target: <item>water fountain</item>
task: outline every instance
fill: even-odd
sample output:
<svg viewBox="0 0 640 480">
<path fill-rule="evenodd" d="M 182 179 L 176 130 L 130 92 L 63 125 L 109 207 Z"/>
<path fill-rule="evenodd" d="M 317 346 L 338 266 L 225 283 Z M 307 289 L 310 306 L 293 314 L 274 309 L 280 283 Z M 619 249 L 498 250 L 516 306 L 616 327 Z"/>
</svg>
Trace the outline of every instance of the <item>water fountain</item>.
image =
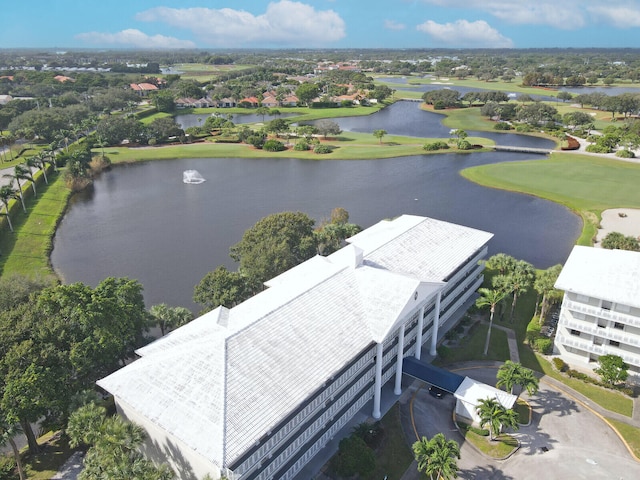
<svg viewBox="0 0 640 480">
<path fill-rule="evenodd" d="M 207 180 L 196 170 L 185 170 L 183 173 L 183 182 L 186 184 L 201 184 Z"/>
</svg>

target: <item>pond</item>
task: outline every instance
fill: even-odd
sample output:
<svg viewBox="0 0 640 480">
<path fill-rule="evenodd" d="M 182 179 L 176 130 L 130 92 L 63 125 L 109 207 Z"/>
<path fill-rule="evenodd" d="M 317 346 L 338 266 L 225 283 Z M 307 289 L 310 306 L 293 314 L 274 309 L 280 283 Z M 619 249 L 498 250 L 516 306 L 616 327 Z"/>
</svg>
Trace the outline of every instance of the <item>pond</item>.
<svg viewBox="0 0 640 480">
<path fill-rule="evenodd" d="M 200 310 L 192 301 L 193 288 L 207 272 L 222 264 L 235 270 L 236 266 L 228 255 L 229 247 L 239 241 L 244 231 L 265 215 L 283 211 L 303 211 L 317 220 L 325 219 L 334 207 L 343 207 L 351 214 L 350 220 L 365 228 L 381 220 L 405 213 L 428 216 L 485 230 L 496 234 L 490 245 L 490 254 L 504 252 L 531 262 L 541 269 L 565 261 L 581 229 L 581 220 L 564 207 L 534 197 L 481 187 L 461 178 L 459 170 L 471 166 L 502 161 L 524 160 L 527 155 L 508 153 L 471 153 L 415 156 L 381 160 L 337 161 L 317 161 L 293 159 L 191 159 L 142 163 L 117 167 L 98 178 L 92 190 L 74 197 L 56 235 L 51 259 L 53 266 L 66 282 L 80 281 L 94 285 L 107 276 L 128 276 L 139 280 L 144 286 L 147 306 L 163 302 Z M 182 182 L 183 170 L 197 170 L 207 181 L 199 185 L 187 185 Z"/>
</svg>

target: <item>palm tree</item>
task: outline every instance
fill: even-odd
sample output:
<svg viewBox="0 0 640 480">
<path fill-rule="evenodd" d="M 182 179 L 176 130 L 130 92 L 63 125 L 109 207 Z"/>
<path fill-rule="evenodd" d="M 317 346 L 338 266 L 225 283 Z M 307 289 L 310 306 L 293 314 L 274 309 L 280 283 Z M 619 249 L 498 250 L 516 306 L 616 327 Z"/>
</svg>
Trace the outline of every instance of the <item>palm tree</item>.
<svg viewBox="0 0 640 480">
<path fill-rule="evenodd" d="M 501 275 L 505 275 L 512 270 L 515 265 L 517 261 L 514 257 L 508 255 L 503 253 L 499 253 L 490 257 L 485 263 L 486 267 L 492 270 L 496 271 Z"/>
<path fill-rule="evenodd" d="M 490 440 L 494 440 L 496 436 L 501 431 L 502 427 L 512 428 L 517 431 L 518 427 L 518 416 L 517 412 L 511 409 L 506 409 L 498 400 L 490 398 L 479 399 L 476 411 L 480 418 L 480 423 L 481 427 L 489 426 Z"/>
<path fill-rule="evenodd" d="M 4 446 L 8 443 L 10 444 L 18 470 L 20 480 L 26 480 L 27 476 L 25 474 L 21 456 L 14 437 L 22 432 L 19 424 L 13 424 L 6 421 L 6 419 L 2 419 L 0 422 L 0 446 Z"/>
<path fill-rule="evenodd" d="M 9 200 L 16 198 L 16 193 L 12 186 L 8 185 L 4 185 L 0 187 L 0 200 L 5 208 L 5 213 L 11 233 L 14 231 L 10 217 L 9 210 Z"/>
<path fill-rule="evenodd" d="M 426 436 L 414 443 L 412 447 L 415 458 L 418 464 L 418 471 L 423 472 L 428 475 L 431 479 L 449 479 L 457 477 L 458 466 L 456 460 L 460 458 L 460 449 L 458 443 L 454 440 L 447 440 L 443 433 L 438 433 L 429 440 Z"/>
<path fill-rule="evenodd" d="M 46 172 L 46 166 L 47 162 L 46 159 L 47 153 L 46 154 L 43 150 L 33 157 L 32 157 L 26 161 L 32 160 L 35 166 L 41 170 L 46 184 L 48 184 L 48 178 Z"/>
<path fill-rule="evenodd" d="M 532 370 L 527 368 L 523 368 L 521 372 L 516 381 L 516 382 L 522 389 L 526 390 L 529 395 L 534 395 L 538 391 L 539 387 L 539 379 Z"/>
<path fill-rule="evenodd" d="M 11 184 L 15 180 L 18 186 L 17 192 L 21 201 L 22 207 L 24 212 L 26 213 L 26 208 L 22 191 L 22 185 L 19 180 L 25 180 L 29 178 L 26 171 L 28 169 L 23 165 L 19 164 L 14 166 L 14 170 L 13 173 L 9 173 L 2 175 L 5 177 L 11 179 Z"/>
<path fill-rule="evenodd" d="M 540 324 L 544 322 L 545 315 L 551 298 L 559 298 L 561 291 L 555 289 L 554 286 L 562 269 L 562 265 L 558 264 L 540 272 L 536 276 L 534 283 L 534 287 L 538 293 L 538 295 L 542 295 L 540 315 Z M 537 311 L 537 305 L 535 310 Z"/>
<path fill-rule="evenodd" d="M 34 157 L 28 157 L 25 162 L 25 173 L 28 177 L 31 182 L 31 185 L 34 192 L 34 197 L 37 197 L 36 182 L 33 174 L 32 167 L 37 169 L 39 165 L 38 160 Z"/>
<path fill-rule="evenodd" d="M 174 329 L 186 324 L 193 319 L 193 315 L 190 310 L 183 307 L 170 307 L 164 303 L 153 305 L 149 311 L 152 316 L 161 330 L 161 334 L 164 336 L 166 331 Z"/>
<path fill-rule="evenodd" d="M 507 360 L 498 370 L 496 377 L 498 381 L 495 385 L 499 388 L 503 387 L 512 394 L 514 386 L 518 384 L 518 379 L 521 375 L 524 368 L 521 364 L 510 360 Z"/>
<path fill-rule="evenodd" d="M 513 319 L 518 296 L 525 293 L 531 284 L 535 275 L 535 269 L 531 264 L 522 260 L 517 261 L 512 270 L 505 275 L 499 275 L 493 278 L 493 286 L 501 289 L 512 294 L 513 298 L 510 315 L 510 322 L 513 323 Z"/>
<path fill-rule="evenodd" d="M 490 306 L 490 321 L 484 348 L 485 357 L 488 353 L 493 320 L 496 306 L 507 294 L 502 290 L 498 289 L 479 288 L 478 291 L 481 296 L 476 299 L 476 306 L 481 307 Z"/>
</svg>

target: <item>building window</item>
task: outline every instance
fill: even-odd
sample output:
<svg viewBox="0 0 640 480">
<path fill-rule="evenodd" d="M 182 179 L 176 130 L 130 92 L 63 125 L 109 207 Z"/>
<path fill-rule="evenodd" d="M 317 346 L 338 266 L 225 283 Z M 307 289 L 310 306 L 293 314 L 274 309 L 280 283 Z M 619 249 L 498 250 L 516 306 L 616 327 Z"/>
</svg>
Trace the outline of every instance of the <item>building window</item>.
<svg viewBox="0 0 640 480">
<path fill-rule="evenodd" d="M 598 320 L 598 327 L 601 328 L 606 328 L 607 324 L 607 321 L 603 320 Z"/>
<path fill-rule="evenodd" d="M 601 308 L 605 310 L 611 310 L 612 306 L 612 302 L 603 300 L 602 303 Z"/>
<path fill-rule="evenodd" d="M 581 294 L 577 294 L 576 296 L 576 300 L 581 303 L 589 303 L 589 301 L 590 297 Z"/>
<path fill-rule="evenodd" d="M 616 347 L 619 347 L 620 345 L 621 344 L 617 341 L 611 340 L 609 340 L 609 345 Z"/>
<path fill-rule="evenodd" d="M 617 322 L 616 323 L 615 321 L 614 326 L 615 329 L 624 330 L 624 324 Z"/>
<path fill-rule="evenodd" d="M 578 330 L 573 329 L 570 331 L 571 335 L 578 336 L 580 336 L 581 332 Z"/>
<path fill-rule="evenodd" d="M 630 306 L 628 305 L 620 304 L 616 304 L 615 310 L 624 313 L 629 313 L 630 311 Z"/>
</svg>

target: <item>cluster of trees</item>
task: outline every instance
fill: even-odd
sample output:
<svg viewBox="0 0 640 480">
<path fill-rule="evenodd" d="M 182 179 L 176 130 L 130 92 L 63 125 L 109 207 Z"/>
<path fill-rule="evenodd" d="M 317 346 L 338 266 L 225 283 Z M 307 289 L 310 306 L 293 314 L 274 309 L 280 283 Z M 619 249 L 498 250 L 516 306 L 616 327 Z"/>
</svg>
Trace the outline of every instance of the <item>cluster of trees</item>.
<svg viewBox="0 0 640 480">
<path fill-rule="evenodd" d="M 561 291 L 555 289 L 554 285 L 562 269 L 562 265 L 556 265 L 542 271 L 537 272 L 531 264 L 525 261 L 516 259 L 503 253 L 499 253 L 489 258 L 486 262 L 486 267 L 494 272 L 492 279 L 492 288 L 480 288 L 478 291 L 480 295 L 476 301 L 476 305 L 480 308 L 489 307 L 490 315 L 490 321 L 483 354 L 487 355 L 494 316 L 497 306 L 501 308 L 500 315 L 501 319 L 504 314 L 503 300 L 508 296 L 512 298 L 509 319 L 513 324 L 515 309 L 518 297 L 526 293 L 532 285 L 538 293 L 538 299 L 543 298 L 536 305 L 536 313 L 540 305 L 540 320 L 544 319 L 551 304 L 558 301 L 562 296 Z"/>
<path fill-rule="evenodd" d="M 601 243 L 602 248 L 609 249 L 614 249 L 634 251 L 640 251 L 640 242 L 637 237 L 632 236 L 628 236 L 623 234 L 619 232 L 609 232 L 604 238 Z"/>
<path fill-rule="evenodd" d="M 221 265 L 205 276 L 194 289 L 194 301 L 202 306 L 206 312 L 221 305 L 230 308 L 249 298 L 263 289 L 263 283 L 292 268 L 317 254 L 327 255 L 340 249 L 344 240 L 360 231 L 360 227 L 348 222 L 349 214 L 343 208 L 337 208 L 332 211 L 330 219 L 322 222 L 318 227 L 314 229 L 315 221 L 306 214 L 299 212 L 283 212 L 270 215 L 262 219 L 245 232 L 241 240 L 230 248 L 230 257 L 240 264 L 237 271 L 231 271 Z"/>
<path fill-rule="evenodd" d="M 32 426 L 35 422 L 48 427 L 64 427 L 71 411 L 74 396 L 86 389 L 92 389 L 96 380 L 116 370 L 133 354 L 133 350 L 146 342 L 145 336 L 149 323 L 142 296 L 142 287 L 138 282 L 124 278 L 107 278 L 93 288 L 81 283 L 66 285 L 52 285 L 50 281 L 13 277 L 0 279 L 0 422 L 9 426 L 20 426 L 27 438 L 30 452 L 37 452 L 39 448 Z"/>
</svg>

